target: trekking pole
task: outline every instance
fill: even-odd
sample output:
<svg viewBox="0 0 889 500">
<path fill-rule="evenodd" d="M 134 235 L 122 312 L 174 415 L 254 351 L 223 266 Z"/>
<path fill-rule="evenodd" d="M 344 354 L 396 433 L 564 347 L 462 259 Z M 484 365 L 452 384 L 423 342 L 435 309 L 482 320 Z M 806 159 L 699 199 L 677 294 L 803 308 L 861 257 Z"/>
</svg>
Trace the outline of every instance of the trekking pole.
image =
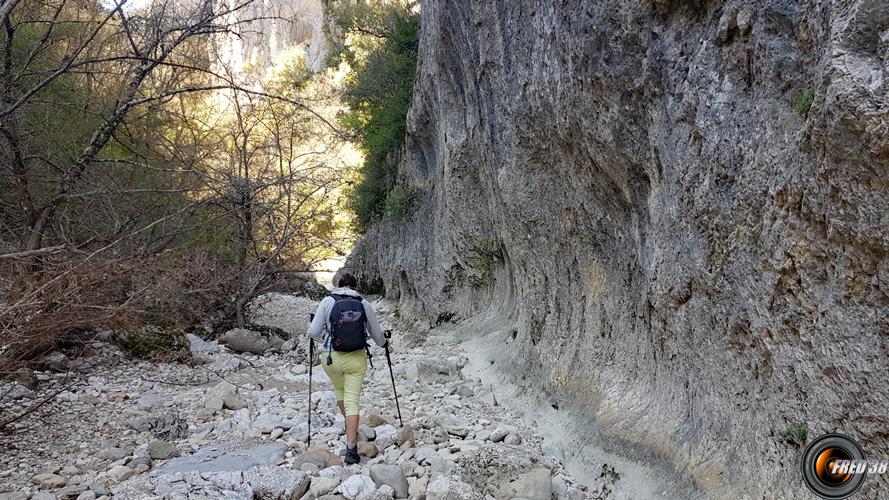
<svg viewBox="0 0 889 500">
<path fill-rule="evenodd" d="M 312 390 L 312 369 L 314 357 L 314 339 L 310 338 L 308 367 L 309 373 L 309 377 L 308 412 L 308 420 L 307 443 L 308 448 L 311 444 L 311 424 L 312 404 L 311 400 Z M 310 314 L 310 322 L 312 322 L 314 318 L 315 314 Z"/>
<path fill-rule="evenodd" d="M 384 335 L 387 340 L 385 347 L 386 356 L 389 369 L 390 373 L 390 378 L 392 382 L 393 389 L 400 426 L 403 427 L 403 423 L 399 405 L 397 393 L 389 350 L 389 343 L 388 341 L 391 337 L 391 330 L 386 330 Z"/>
</svg>

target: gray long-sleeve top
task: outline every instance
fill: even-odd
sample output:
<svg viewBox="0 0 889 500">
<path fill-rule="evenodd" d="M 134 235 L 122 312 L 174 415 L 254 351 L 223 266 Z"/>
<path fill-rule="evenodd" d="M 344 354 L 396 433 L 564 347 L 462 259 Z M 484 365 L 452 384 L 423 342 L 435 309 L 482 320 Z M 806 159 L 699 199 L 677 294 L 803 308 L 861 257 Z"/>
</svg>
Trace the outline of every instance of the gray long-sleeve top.
<svg viewBox="0 0 889 500">
<path fill-rule="evenodd" d="M 332 297 L 328 296 L 320 302 L 316 311 L 314 318 L 309 327 L 307 334 L 310 338 L 320 340 L 321 352 L 326 352 L 331 350 L 329 339 L 330 326 L 329 322 L 330 312 L 336 300 Z M 366 317 L 366 331 L 378 346 L 385 346 L 386 340 L 373 307 L 367 300 L 362 299 L 362 302 Z M 334 289 L 331 293 L 333 295 L 344 295 L 356 297 L 361 297 L 356 291 L 347 287 Z"/>
</svg>

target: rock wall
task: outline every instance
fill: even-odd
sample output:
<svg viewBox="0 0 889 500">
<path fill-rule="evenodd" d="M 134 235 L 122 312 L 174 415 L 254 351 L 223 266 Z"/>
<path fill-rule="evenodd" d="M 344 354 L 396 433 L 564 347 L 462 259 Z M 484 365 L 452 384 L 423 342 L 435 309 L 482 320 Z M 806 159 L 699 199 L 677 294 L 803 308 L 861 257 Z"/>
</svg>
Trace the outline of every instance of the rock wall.
<svg viewBox="0 0 889 500">
<path fill-rule="evenodd" d="M 398 182 L 423 189 L 414 214 L 405 220 L 383 220 L 361 240 L 347 264 L 367 284 L 383 285 L 387 296 L 400 300 L 401 311 L 435 322 L 484 318 L 504 336 L 504 351 L 540 392 L 580 402 L 610 434 L 667 461 L 715 498 L 809 498 L 799 476 L 800 447 L 785 435 L 790 426 L 805 424 L 811 437 L 833 430 L 858 437 L 869 456 L 889 456 L 889 263 L 889 97 L 889 4 L 882 0 L 800 1 L 777 0 L 519 1 L 425 0 L 423 7 L 420 61 Z M 875 492 L 880 480 L 869 477 L 866 487 Z"/>
<path fill-rule="evenodd" d="M 251 68 L 270 69 L 279 56 L 295 47 L 305 52 L 307 67 L 315 72 L 324 68 L 329 49 L 329 41 L 325 32 L 327 0 L 256 0 L 245 7 L 238 8 L 243 2 L 236 0 L 221 0 L 226 7 L 235 11 L 226 21 L 236 26 L 232 32 L 214 37 L 216 48 L 213 53 L 218 55 L 217 64 L 236 75 L 243 74 Z"/>
</svg>

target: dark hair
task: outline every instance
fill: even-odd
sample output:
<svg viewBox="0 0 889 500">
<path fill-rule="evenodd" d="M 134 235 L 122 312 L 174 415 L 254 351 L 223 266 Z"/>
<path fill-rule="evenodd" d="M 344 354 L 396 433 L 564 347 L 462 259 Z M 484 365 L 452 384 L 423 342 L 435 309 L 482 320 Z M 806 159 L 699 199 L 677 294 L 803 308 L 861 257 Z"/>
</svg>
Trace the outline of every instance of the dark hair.
<svg viewBox="0 0 889 500">
<path fill-rule="evenodd" d="M 341 287 L 346 287 L 357 288 L 358 282 L 357 284 L 357 280 L 354 275 L 347 273 L 343 273 L 340 277 L 338 281 L 338 287 L 343 288 Z"/>
</svg>

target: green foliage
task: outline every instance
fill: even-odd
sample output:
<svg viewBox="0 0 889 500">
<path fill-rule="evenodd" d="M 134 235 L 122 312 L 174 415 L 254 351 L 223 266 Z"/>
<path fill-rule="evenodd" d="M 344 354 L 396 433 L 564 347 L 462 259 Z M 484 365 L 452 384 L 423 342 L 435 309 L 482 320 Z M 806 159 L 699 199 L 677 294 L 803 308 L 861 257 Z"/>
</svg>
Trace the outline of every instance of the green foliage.
<svg viewBox="0 0 889 500">
<path fill-rule="evenodd" d="M 795 96 L 791 105 L 792 109 L 802 117 L 806 117 L 813 103 L 814 97 L 814 93 L 809 89 L 804 89 Z"/>
<path fill-rule="evenodd" d="M 512 329 L 510 333 L 512 339 L 516 339 L 518 334 L 518 333 L 517 329 Z"/>
<path fill-rule="evenodd" d="M 806 424 L 801 422 L 799 422 L 791 425 L 785 432 L 786 436 L 792 440 L 796 442 L 801 444 L 806 442 L 808 435 L 808 428 Z"/>
<path fill-rule="evenodd" d="M 389 216 L 396 218 L 405 218 L 409 216 L 413 213 L 415 201 L 420 192 L 419 188 L 410 187 L 403 187 L 399 186 L 391 190 L 387 195 L 384 206 L 384 213 Z"/>
<path fill-rule="evenodd" d="M 395 186 L 397 163 L 406 128 L 405 119 L 410 105 L 416 68 L 420 17 L 415 1 L 391 0 L 372 4 L 345 5 L 334 10 L 334 19 L 347 40 L 339 57 L 353 69 L 346 81 L 346 102 L 350 110 L 340 115 L 340 124 L 354 135 L 366 159 L 360 169 L 360 177 L 352 192 L 352 208 L 356 215 L 356 228 L 364 233 L 371 223 L 392 209 L 397 212 L 409 207 L 412 197 L 406 192 L 389 197 Z"/>
</svg>

